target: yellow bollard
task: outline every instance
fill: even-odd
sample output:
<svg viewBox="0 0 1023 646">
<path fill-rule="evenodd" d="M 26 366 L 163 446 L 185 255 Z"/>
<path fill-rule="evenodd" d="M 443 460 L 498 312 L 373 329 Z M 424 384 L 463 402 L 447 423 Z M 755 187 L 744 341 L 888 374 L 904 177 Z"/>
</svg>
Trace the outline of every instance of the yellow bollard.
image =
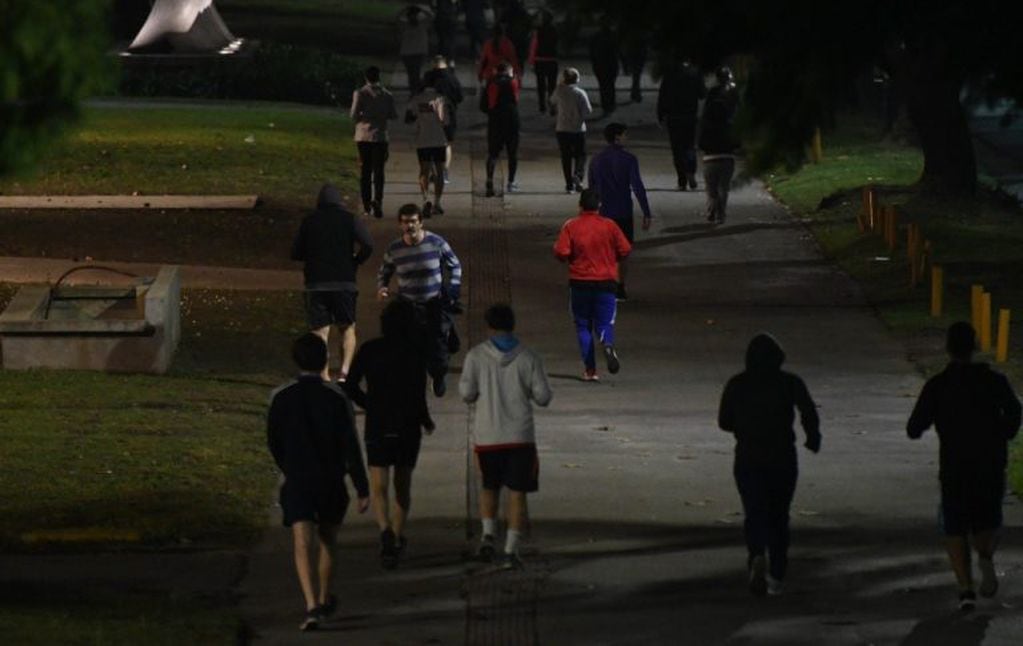
<svg viewBox="0 0 1023 646">
<path fill-rule="evenodd" d="M 984 292 L 981 297 L 980 325 L 981 324 L 979 335 L 980 339 L 980 347 L 982 352 L 990 352 L 991 348 L 991 294 L 988 292 Z"/>
<path fill-rule="evenodd" d="M 811 158 L 813 163 L 819 163 L 823 157 L 822 138 L 820 129 L 819 127 L 815 129 L 812 139 L 811 146 Z"/>
<path fill-rule="evenodd" d="M 943 301 L 943 271 L 942 267 L 934 265 L 931 270 L 931 307 L 930 312 L 932 317 L 940 317 L 942 313 Z"/>
<path fill-rule="evenodd" d="M 1000 363 L 1006 362 L 1008 357 L 1008 344 L 1010 317 L 1010 310 L 1004 308 L 999 310 L 996 351 L 996 361 Z"/>
<path fill-rule="evenodd" d="M 970 323 L 974 330 L 979 334 L 980 326 L 980 316 L 981 302 L 983 291 L 983 286 L 979 284 L 973 284 L 971 287 L 971 318 Z"/>
</svg>

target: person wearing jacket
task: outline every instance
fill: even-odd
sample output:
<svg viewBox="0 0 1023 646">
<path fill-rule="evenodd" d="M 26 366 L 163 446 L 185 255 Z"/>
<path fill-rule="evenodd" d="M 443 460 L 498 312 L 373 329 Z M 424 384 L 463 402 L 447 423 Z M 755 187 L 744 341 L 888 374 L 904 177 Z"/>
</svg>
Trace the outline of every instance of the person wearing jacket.
<svg viewBox="0 0 1023 646">
<path fill-rule="evenodd" d="M 593 111 L 587 92 L 579 84 L 579 71 L 574 68 L 566 68 L 562 75 L 562 81 L 554 91 L 550 98 L 550 114 L 555 117 L 555 130 L 560 154 L 566 193 L 581 192 L 586 162 L 586 151 L 585 142 L 586 124 L 585 120 Z"/>
<path fill-rule="evenodd" d="M 721 398 L 718 419 L 720 429 L 734 435 L 736 443 L 733 472 L 744 509 L 744 532 L 748 555 L 749 589 L 753 595 L 780 594 L 787 569 L 789 541 L 789 512 L 797 481 L 798 467 L 793 426 L 795 409 L 799 411 L 801 423 L 806 436 L 805 447 L 816 454 L 821 444 L 819 420 L 815 405 L 802 379 L 796 375 L 782 370 L 785 354 L 778 342 L 768 333 L 759 333 L 751 340 L 746 351 L 745 370 L 728 380 Z"/>
<path fill-rule="evenodd" d="M 522 345 L 514 333 L 515 317 L 510 305 L 498 304 L 488 308 L 484 316 L 492 337 L 474 347 L 466 354 L 459 383 L 459 393 L 466 403 L 475 404 L 472 431 L 472 443 L 481 475 L 480 512 L 482 523 L 482 537 L 478 555 L 483 560 L 491 560 L 496 556 L 497 517 L 500 489 L 508 489 L 506 509 L 507 531 L 501 566 L 508 568 L 522 567 L 516 550 L 526 523 L 526 494 L 538 491 L 539 466 L 533 417 L 533 403 L 544 408 L 551 400 L 552 394 L 540 356 Z"/>
<path fill-rule="evenodd" d="M 620 62 L 620 54 L 619 39 L 612 29 L 610 19 L 605 17 L 601 22 L 599 30 L 590 40 L 589 47 L 591 65 L 598 82 L 600 99 L 600 103 L 604 116 L 611 115 L 616 109 L 616 100 L 615 83 L 619 72 Z"/>
<path fill-rule="evenodd" d="M 619 263 L 631 252 L 631 245 L 618 226 L 598 213 L 599 199 L 595 189 L 589 188 L 581 192 L 579 205 L 581 210 L 579 215 L 566 221 L 562 227 L 553 249 L 556 259 L 569 264 L 570 305 L 574 320 L 580 352 L 584 365 L 583 381 L 599 382 L 595 359 L 595 337 L 601 342 L 608 370 L 612 374 L 619 372 L 620 364 L 615 347 L 614 326 L 617 306 L 616 297 L 619 275 Z"/>
<path fill-rule="evenodd" d="M 373 241 L 365 223 L 343 208 L 339 190 L 331 184 L 324 184 L 319 191 L 316 210 L 303 219 L 291 249 L 291 260 L 304 262 L 304 273 L 306 319 L 310 329 L 328 344 L 331 325 L 337 326 L 341 339 L 339 351 L 340 372 L 338 380 L 344 382 L 357 346 L 356 327 L 356 304 L 358 293 L 356 279 L 357 268 L 372 255 Z M 322 379 L 330 381 L 329 363 L 323 367 Z"/>
<path fill-rule="evenodd" d="M 521 67 L 518 53 L 513 43 L 505 34 L 505 27 L 500 23 L 496 23 L 493 29 L 493 36 L 484 43 L 477 65 L 477 76 L 479 81 L 485 85 L 497 73 L 499 64 L 506 63 L 510 65 L 516 76 L 520 75 Z"/>
<path fill-rule="evenodd" d="M 983 597 L 993 597 L 999 587 L 993 560 L 1002 521 L 1002 503 L 1005 491 L 1008 442 L 1018 434 L 1021 422 L 1021 404 L 1007 378 L 984 364 L 971 361 L 976 345 L 974 330 L 968 322 L 957 322 L 948 327 L 946 348 L 951 360 L 943 371 L 928 380 L 924 385 L 907 424 L 907 434 L 912 439 L 919 439 L 933 424 L 939 437 L 939 472 L 941 503 L 939 519 L 945 536 L 945 547 L 959 587 L 959 608 L 972 611 L 976 603 L 971 562 L 971 543 L 977 554 L 981 580 L 979 591 Z"/>
<path fill-rule="evenodd" d="M 540 22 L 534 31 L 529 45 L 528 63 L 534 66 L 536 77 L 539 109 L 540 113 L 546 113 L 548 99 L 555 90 L 558 74 L 557 52 L 558 48 L 558 29 L 553 23 L 553 15 L 548 9 L 541 12 Z"/>
<path fill-rule="evenodd" d="M 518 107 L 520 91 L 520 84 L 511 65 L 505 62 L 498 65 L 497 74 L 488 80 L 484 89 L 480 96 L 480 109 L 487 114 L 487 131 L 488 153 L 486 164 L 486 196 L 491 197 L 495 195 L 493 180 L 497 162 L 502 150 L 506 150 L 508 169 L 506 191 L 513 192 L 519 190 L 515 180 L 517 169 L 517 156 L 520 134 L 520 120 Z"/>
<path fill-rule="evenodd" d="M 364 343 L 355 356 L 345 388 L 353 402 L 365 411 L 364 439 L 369 473 L 372 508 L 380 531 L 380 553 L 382 566 L 389 569 L 396 567 L 407 546 L 405 530 L 411 505 L 411 483 L 420 448 L 423 429 L 428 435 L 435 429 L 426 402 L 426 363 L 416 338 L 415 311 L 413 304 L 406 300 L 394 300 L 385 307 L 380 318 L 382 336 Z M 393 512 L 389 500 L 389 483 L 392 468 L 395 494 Z M 364 379 L 366 383 L 365 391 L 361 386 Z"/>
<path fill-rule="evenodd" d="M 697 167 L 696 154 L 694 150 L 699 101 L 706 95 L 706 88 L 697 68 L 688 61 L 684 61 L 681 65 L 669 69 L 663 78 L 659 89 L 656 112 L 658 121 L 667 131 L 677 178 L 677 190 L 695 189 L 697 185 L 695 172 Z"/>
<path fill-rule="evenodd" d="M 382 203 L 385 178 L 384 168 L 389 155 L 387 121 L 398 118 L 393 95 L 380 84 L 380 69 L 374 65 L 365 70 L 366 85 L 354 92 L 350 112 L 350 116 L 355 125 L 354 138 L 357 147 L 360 165 L 360 187 L 364 214 L 381 218 L 383 213 Z"/>
<path fill-rule="evenodd" d="M 738 146 L 732 131 L 734 118 L 738 103 L 738 93 L 730 71 L 726 66 L 717 71 L 717 84 L 707 95 L 700 124 L 699 148 L 703 151 L 703 162 L 705 186 L 707 198 L 707 221 L 722 225 L 725 220 L 730 183 L 735 171 L 735 152 Z"/>
<path fill-rule="evenodd" d="M 285 478 L 279 496 L 284 526 L 292 529 L 296 569 L 305 602 L 306 613 L 299 630 L 313 630 L 337 609 L 337 598 L 330 591 L 339 530 L 349 502 L 349 495 L 343 479 L 348 476 L 357 491 L 359 513 L 364 513 L 369 505 L 369 489 L 355 428 L 354 416 L 349 400 L 337 386 L 323 380 L 320 376 L 327 363 L 327 346 L 319 336 L 308 333 L 294 341 L 291 354 L 301 372 L 297 379 L 276 389 L 271 395 L 267 423 L 267 443 L 272 457 Z M 318 553 L 318 562 L 314 562 L 314 553 Z"/>
</svg>

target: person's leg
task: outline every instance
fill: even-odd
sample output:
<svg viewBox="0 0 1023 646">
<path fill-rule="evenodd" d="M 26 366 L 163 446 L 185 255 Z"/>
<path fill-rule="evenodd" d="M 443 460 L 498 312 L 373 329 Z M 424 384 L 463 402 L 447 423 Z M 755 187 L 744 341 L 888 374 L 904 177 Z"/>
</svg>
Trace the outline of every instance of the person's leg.
<svg viewBox="0 0 1023 646">
<path fill-rule="evenodd" d="M 684 152 L 683 156 L 684 160 L 684 170 L 689 189 L 695 189 L 697 185 L 696 180 L 697 162 L 695 146 L 696 124 L 696 119 L 695 115 L 690 115 L 680 120 L 680 144 Z"/>
<path fill-rule="evenodd" d="M 704 160 L 704 170 L 705 190 L 707 198 L 707 220 L 712 221 L 717 219 L 719 212 L 719 204 L 718 187 L 721 173 L 720 160 L 716 159 Z"/>
<path fill-rule="evenodd" d="M 443 158 L 433 160 L 432 165 L 433 169 L 432 171 L 434 187 L 434 200 L 435 206 L 439 206 L 441 202 L 444 187 L 444 183 L 443 179 L 444 175 L 444 162 Z"/>
<path fill-rule="evenodd" d="M 389 467 L 375 466 L 370 465 L 369 471 L 371 506 L 379 529 L 382 533 L 391 527 L 389 509 Z"/>
<path fill-rule="evenodd" d="M 506 517 L 508 529 L 506 540 L 505 549 L 505 554 L 515 554 L 524 531 L 526 522 L 526 493 L 521 491 L 508 490 Z"/>
<path fill-rule="evenodd" d="M 411 507 L 411 496 L 412 468 L 405 466 L 395 466 L 393 473 L 393 479 L 395 491 L 395 511 L 392 524 L 393 529 L 400 541 L 404 534 L 404 529 Z"/>
<path fill-rule="evenodd" d="M 727 215 L 727 205 L 731 181 L 734 174 L 735 166 L 735 159 L 731 157 L 722 160 L 722 168 L 717 191 L 719 204 L 718 217 L 718 222 L 724 222 Z"/>
<path fill-rule="evenodd" d="M 357 148 L 360 171 L 360 189 L 363 208 L 364 212 L 370 212 L 372 198 L 371 187 L 373 178 L 374 166 L 374 161 L 373 144 L 369 142 L 357 142 Z"/>
<path fill-rule="evenodd" d="M 555 132 L 558 145 L 565 184 L 567 190 L 574 190 L 575 178 L 572 167 L 573 155 L 571 133 L 561 132 Z"/>
<path fill-rule="evenodd" d="M 766 582 L 763 578 L 764 574 L 764 555 L 767 543 L 767 520 L 766 485 L 762 470 L 754 466 L 742 464 L 737 459 L 732 470 L 742 502 L 744 513 L 744 535 L 748 554 L 747 565 L 751 572 L 750 589 L 754 594 L 763 595 L 766 591 Z"/>
<path fill-rule="evenodd" d="M 344 326 L 339 326 L 341 333 L 341 345 L 340 349 L 341 363 L 341 369 L 340 380 L 344 381 L 347 377 L 357 346 L 356 325 L 354 323 Z"/>
<path fill-rule="evenodd" d="M 679 188 L 684 190 L 686 186 L 685 148 L 683 147 L 684 137 L 681 124 L 678 120 L 672 117 L 668 117 L 666 121 L 666 126 L 669 137 L 669 141 L 673 162 L 677 176 L 677 184 Z"/>
<path fill-rule="evenodd" d="M 431 161 L 427 160 L 420 160 L 419 165 L 419 175 L 418 179 L 421 196 L 423 202 L 428 201 L 430 175 L 433 165 Z"/>
<path fill-rule="evenodd" d="M 587 372 L 594 372 L 596 369 L 593 330 L 592 291 L 570 287 L 570 309 L 572 313 L 581 357 Z"/>
<path fill-rule="evenodd" d="M 313 573 L 314 567 L 312 561 L 316 530 L 313 521 L 295 521 L 292 526 L 294 545 L 294 560 L 299 581 L 308 612 L 313 610 L 318 606 L 316 587 L 313 580 Z"/>
<path fill-rule="evenodd" d="M 329 348 L 330 325 L 326 325 L 312 330 L 312 332 L 321 338 L 327 346 Z M 330 381 L 330 375 L 329 368 L 330 364 L 328 352 L 328 360 L 321 374 L 322 379 L 325 381 Z"/>
<path fill-rule="evenodd" d="M 631 71 L 632 78 L 631 91 L 631 99 L 635 102 L 642 102 L 643 99 L 641 91 L 641 80 L 643 68 L 643 65 L 634 65 Z"/>
<path fill-rule="evenodd" d="M 322 606 L 328 603 L 336 555 L 337 539 L 340 524 L 331 524 L 329 525 L 322 525 L 318 527 L 319 548 L 318 573 L 319 577 L 318 596 L 318 605 Z"/>
<path fill-rule="evenodd" d="M 508 184 L 511 185 L 515 183 L 517 168 L 517 153 L 519 145 L 519 125 L 515 123 L 506 140 L 506 147 L 508 158 Z"/>
<path fill-rule="evenodd" d="M 572 141 L 573 157 L 575 161 L 574 176 L 576 188 L 580 191 L 585 175 L 585 169 L 587 157 L 585 143 L 585 133 L 572 133 Z"/>
<path fill-rule="evenodd" d="M 616 294 L 611 292 L 595 292 L 593 312 L 595 332 L 603 347 L 603 353 L 606 359 L 608 372 L 614 374 L 618 372 L 620 367 L 618 356 L 614 346 L 615 342 L 614 327 L 617 303 Z"/>
<path fill-rule="evenodd" d="M 944 544 L 954 574 L 961 591 L 969 591 L 973 589 L 973 581 L 971 565 L 970 546 L 967 536 L 957 536 L 947 535 L 944 540 Z"/>
<path fill-rule="evenodd" d="M 447 346 L 447 336 L 444 325 L 443 305 L 440 298 L 435 298 L 425 304 L 425 316 L 427 340 L 427 363 L 428 371 L 433 381 L 433 389 L 436 396 L 441 397 L 446 391 L 445 379 L 448 371 L 449 357 Z"/>
<path fill-rule="evenodd" d="M 793 456 L 793 461 L 770 473 L 768 483 L 768 521 L 767 546 L 770 559 L 769 572 L 772 578 L 779 582 L 783 581 L 787 572 L 788 550 L 790 539 L 790 509 L 798 477 L 798 466 Z"/>
<path fill-rule="evenodd" d="M 374 145 L 373 166 L 374 194 L 373 198 L 376 204 L 377 210 L 373 213 L 377 217 L 381 217 L 381 212 L 383 200 L 385 180 L 385 170 L 386 162 L 389 156 L 389 149 L 388 142 L 379 142 Z"/>
<path fill-rule="evenodd" d="M 972 542 L 978 558 L 978 564 L 981 574 L 981 582 L 979 590 L 983 597 L 993 597 L 997 592 L 999 585 L 993 559 L 998 543 L 999 533 L 997 529 L 989 529 L 981 531 L 974 532 L 972 536 Z"/>
</svg>

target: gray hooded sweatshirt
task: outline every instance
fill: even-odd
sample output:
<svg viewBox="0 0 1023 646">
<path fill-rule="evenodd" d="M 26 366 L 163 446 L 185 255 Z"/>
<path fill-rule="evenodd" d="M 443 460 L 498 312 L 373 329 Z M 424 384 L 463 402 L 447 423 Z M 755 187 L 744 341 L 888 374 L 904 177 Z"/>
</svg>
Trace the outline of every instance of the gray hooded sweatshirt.
<svg viewBox="0 0 1023 646">
<path fill-rule="evenodd" d="M 474 418 L 473 439 L 476 449 L 487 448 L 510 447 L 535 444 L 535 434 L 532 405 L 547 406 L 553 397 L 541 360 L 538 355 L 520 344 L 504 353 L 489 340 L 473 347 L 466 355 L 459 384 L 459 393 L 465 402 L 477 404 Z"/>
</svg>

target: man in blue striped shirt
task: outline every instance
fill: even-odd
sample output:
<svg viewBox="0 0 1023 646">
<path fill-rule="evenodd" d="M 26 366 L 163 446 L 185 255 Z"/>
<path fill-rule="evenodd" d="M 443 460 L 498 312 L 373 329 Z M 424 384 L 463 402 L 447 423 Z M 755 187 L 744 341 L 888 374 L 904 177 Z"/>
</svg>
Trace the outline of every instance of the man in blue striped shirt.
<svg viewBox="0 0 1023 646">
<path fill-rule="evenodd" d="M 461 265 L 447 241 L 442 237 L 423 228 L 421 211 L 416 204 L 405 204 L 399 210 L 398 218 L 402 235 L 387 247 L 378 274 L 378 298 L 382 300 L 390 296 L 389 282 L 397 274 L 397 296 L 413 303 L 416 308 L 418 326 L 423 338 L 419 340 L 427 361 L 427 370 L 432 380 L 434 394 L 440 398 L 446 391 L 445 378 L 448 370 L 449 350 L 449 339 L 456 339 L 451 314 L 460 312 Z M 444 279 L 444 267 L 448 270 L 447 285 Z"/>
</svg>

